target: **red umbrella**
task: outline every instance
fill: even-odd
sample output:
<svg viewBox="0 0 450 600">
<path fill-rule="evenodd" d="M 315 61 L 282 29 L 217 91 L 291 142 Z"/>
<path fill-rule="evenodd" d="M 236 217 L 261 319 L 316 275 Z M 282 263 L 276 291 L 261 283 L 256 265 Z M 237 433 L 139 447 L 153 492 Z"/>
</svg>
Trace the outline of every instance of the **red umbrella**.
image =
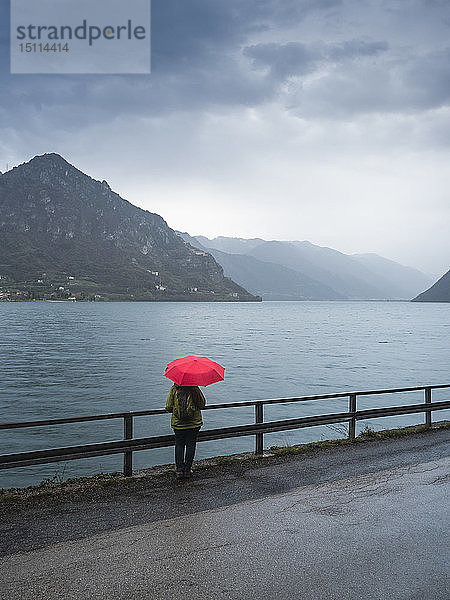
<svg viewBox="0 0 450 600">
<path fill-rule="evenodd" d="M 164 375 L 180 386 L 206 386 L 224 379 L 224 367 L 213 361 L 205 357 L 191 356 L 175 359 L 167 365 Z"/>
</svg>

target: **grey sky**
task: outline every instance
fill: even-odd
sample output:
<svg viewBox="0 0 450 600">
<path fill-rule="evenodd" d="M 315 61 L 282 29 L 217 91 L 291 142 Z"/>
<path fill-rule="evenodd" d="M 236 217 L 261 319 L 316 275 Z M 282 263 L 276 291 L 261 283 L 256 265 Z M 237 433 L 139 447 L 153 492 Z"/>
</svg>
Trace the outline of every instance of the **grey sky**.
<svg viewBox="0 0 450 600">
<path fill-rule="evenodd" d="M 152 74 L 148 76 L 10 76 L 8 61 L 2 58 L 0 118 L 0 170 L 30 159 L 35 154 L 56 151 L 94 178 L 107 179 L 111 187 L 132 203 L 162 215 L 171 227 L 194 234 L 307 240 L 348 252 L 375 252 L 439 276 L 449 268 L 450 183 L 449 154 L 450 130 L 450 3 L 446 0 L 342 0 L 152 0 Z M 7 44 L 7 3 L 2 0 L 2 45 Z"/>
</svg>

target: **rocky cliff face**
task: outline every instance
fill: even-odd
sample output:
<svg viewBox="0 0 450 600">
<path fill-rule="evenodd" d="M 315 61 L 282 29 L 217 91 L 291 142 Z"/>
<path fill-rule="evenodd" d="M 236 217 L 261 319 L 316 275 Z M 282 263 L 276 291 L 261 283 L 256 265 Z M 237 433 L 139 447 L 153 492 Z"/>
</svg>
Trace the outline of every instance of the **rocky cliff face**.
<svg viewBox="0 0 450 600">
<path fill-rule="evenodd" d="M 56 154 L 38 156 L 0 176 L 0 281 L 38 292 L 45 289 L 45 294 L 56 293 L 54 287 L 67 287 L 69 293 L 107 295 L 115 297 L 155 300 L 255 300 L 252 295 L 223 275 L 223 270 L 211 255 L 194 248 L 179 238 L 160 216 L 134 206 L 112 191 L 106 181 L 100 182 L 87 176 Z"/>
</svg>

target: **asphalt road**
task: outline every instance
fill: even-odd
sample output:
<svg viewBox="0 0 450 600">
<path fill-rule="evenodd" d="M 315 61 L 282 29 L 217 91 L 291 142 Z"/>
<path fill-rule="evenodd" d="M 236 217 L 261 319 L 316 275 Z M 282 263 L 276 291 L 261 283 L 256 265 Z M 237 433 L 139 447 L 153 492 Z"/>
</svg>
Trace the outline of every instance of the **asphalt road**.
<svg viewBox="0 0 450 600">
<path fill-rule="evenodd" d="M 192 482 L 181 485 L 166 477 L 151 484 L 147 481 L 118 493 L 69 502 L 40 504 L 31 508 L 11 509 L 1 514 L 0 533 L 3 557 L 0 561 L 0 598 L 5 599 L 156 599 L 209 598 L 213 599 L 378 600 L 448 600 L 450 593 L 448 543 L 448 501 L 449 431 L 440 431 L 283 459 L 270 460 L 257 466 L 242 464 L 200 472 Z"/>
</svg>

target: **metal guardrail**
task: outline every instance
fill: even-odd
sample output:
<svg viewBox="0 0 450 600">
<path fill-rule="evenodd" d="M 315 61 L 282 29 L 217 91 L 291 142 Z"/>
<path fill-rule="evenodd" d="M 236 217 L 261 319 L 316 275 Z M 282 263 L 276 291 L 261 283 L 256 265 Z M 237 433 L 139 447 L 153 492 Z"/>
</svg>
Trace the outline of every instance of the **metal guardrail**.
<svg viewBox="0 0 450 600">
<path fill-rule="evenodd" d="M 269 433 L 339 423 L 348 423 L 348 439 L 355 439 L 356 421 L 382 417 L 411 414 L 424 412 L 425 424 L 431 427 L 432 421 L 432 411 L 450 409 L 450 401 L 432 402 L 432 390 L 450 388 L 450 384 L 354 392 L 286 398 L 209 405 L 203 410 L 209 410 L 255 406 L 255 420 L 253 424 L 199 431 L 198 442 L 255 435 L 255 452 L 258 456 L 263 453 L 263 435 Z M 123 419 L 124 427 L 124 436 L 122 440 L 0 455 L 0 469 L 7 469 L 17 467 L 123 453 L 124 457 L 123 472 L 125 476 L 131 476 L 133 452 L 142 450 L 172 446 L 175 442 L 174 435 L 133 438 L 133 421 L 135 417 L 162 414 L 167 414 L 164 409 L 149 410 L 23 422 L 0 423 L 0 429 L 15 429 L 111 419 Z M 264 405 L 311 401 L 335 398 L 348 398 L 348 411 L 286 420 L 264 422 Z M 413 391 L 424 391 L 424 403 L 357 410 L 357 396 L 363 396 L 398 393 Z"/>
</svg>

